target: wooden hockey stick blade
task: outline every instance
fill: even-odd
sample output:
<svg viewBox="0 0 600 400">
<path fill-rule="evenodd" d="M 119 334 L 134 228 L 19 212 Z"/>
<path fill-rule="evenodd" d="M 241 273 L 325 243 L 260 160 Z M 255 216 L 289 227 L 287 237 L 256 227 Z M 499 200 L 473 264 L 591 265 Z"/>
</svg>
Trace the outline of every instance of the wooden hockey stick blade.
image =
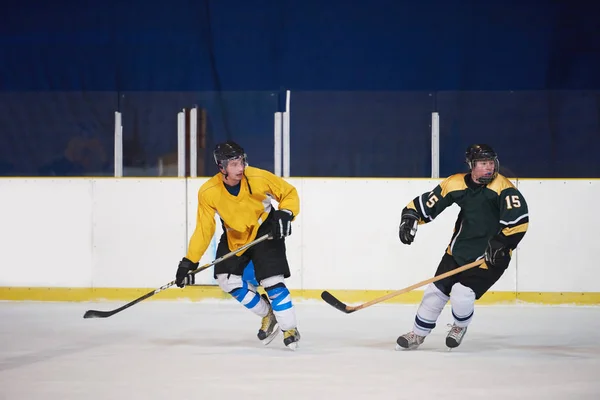
<svg viewBox="0 0 600 400">
<path fill-rule="evenodd" d="M 109 311 L 89 310 L 85 312 L 83 317 L 84 319 L 95 318 L 105 318 L 109 317 L 130 307 L 148 298 L 161 291 L 170 287 L 176 283 L 173 281 L 165 285 L 160 288 L 148 293 L 141 297 L 116 309 Z"/>
<path fill-rule="evenodd" d="M 356 306 L 348 306 L 327 291 L 322 292 L 321 296 L 323 300 L 335 308 L 347 314 L 351 313 L 370 306 L 390 299 L 399 295 L 406 293 L 423 286 L 440 280 L 478 266 L 484 263 L 484 259 L 480 259 L 473 262 L 429 279 L 420 282 L 400 290 L 392 292 L 386 295 Z"/>
<path fill-rule="evenodd" d="M 167 284 L 160 287 L 116 309 L 108 311 L 88 310 L 84 313 L 83 319 L 95 318 L 106 318 L 118 313 L 162 291 L 176 284 L 176 281 L 172 281 Z M 266 234 L 245 245 L 240 248 L 230 252 L 215 260 L 194 270 L 189 272 L 191 276 L 227 259 L 248 248 L 267 239 L 271 239 L 271 235 Z"/>
<path fill-rule="evenodd" d="M 349 309 L 347 305 L 335 297 L 330 293 L 327 291 L 323 291 L 321 295 L 321 298 L 326 302 L 335 308 L 345 313 L 351 313 L 355 311 L 356 310 Z"/>
</svg>

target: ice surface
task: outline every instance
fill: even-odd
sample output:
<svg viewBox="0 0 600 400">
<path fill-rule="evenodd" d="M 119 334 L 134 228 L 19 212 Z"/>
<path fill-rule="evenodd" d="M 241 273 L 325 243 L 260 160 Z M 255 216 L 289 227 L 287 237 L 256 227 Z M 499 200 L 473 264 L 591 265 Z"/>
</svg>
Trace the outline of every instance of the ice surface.
<svg viewBox="0 0 600 400">
<path fill-rule="evenodd" d="M 281 334 L 268 346 L 264 346 L 255 338 L 261 320 L 234 301 L 187 303 L 146 301 L 106 319 L 82 319 L 86 309 L 110 310 L 124 303 L 68 303 L 0 302 L 0 399 L 89 399 L 237 399 L 311 399 L 434 399 L 439 400 L 492 399 L 600 399 L 600 307 L 560 307 L 519 305 L 495 306 L 477 305 L 474 319 L 461 346 L 450 352 L 445 348 L 446 323 L 452 323 L 449 306 L 445 309 L 434 331 L 417 351 L 394 351 L 396 337 L 412 329 L 416 305 L 380 304 L 346 315 L 321 302 L 299 302 L 296 306 L 302 340 L 296 353 L 285 349 Z"/>
</svg>

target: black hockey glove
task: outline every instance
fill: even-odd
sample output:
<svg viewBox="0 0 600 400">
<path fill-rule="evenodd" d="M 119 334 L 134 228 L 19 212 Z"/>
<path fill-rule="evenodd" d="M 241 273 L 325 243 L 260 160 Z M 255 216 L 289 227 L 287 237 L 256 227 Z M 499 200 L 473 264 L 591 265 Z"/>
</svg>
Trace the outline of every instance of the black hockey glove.
<svg viewBox="0 0 600 400">
<path fill-rule="evenodd" d="M 499 268 L 506 269 L 510 262 L 511 258 L 510 249 L 501 241 L 496 237 L 492 237 L 489 242 L 484 255 L 486 264 L 494 268 Z"/>
<path fill-rule="evenodd" d="M 284 210 L 274 210 L 272 231 L 271 231 L 273 239 L 281 239 L 290 235 L 291 235 L 291 224 L 293 217 L 292 211 Z"/>
<path fill-rule="evenodd" d="M 399 236 L 402 243 L 409 245 L 413 242 L 417 231 L 418 222 L 420 218 L 419 213 L 412 209 L 405 208 L 402 213 L 400 226 L 399 229 Z"/>
<path fill-rule="evenodd" d="M 189 272 L 198 268 L 199 263 L 194 263 L 190 260 L 184 257 L 180 262 L 177 269 L 175 282 L 178 287 L 183 288 L 187 284 L 194 284 L 195 279 L 195 275 L 188 275 Z"/>
</svg>

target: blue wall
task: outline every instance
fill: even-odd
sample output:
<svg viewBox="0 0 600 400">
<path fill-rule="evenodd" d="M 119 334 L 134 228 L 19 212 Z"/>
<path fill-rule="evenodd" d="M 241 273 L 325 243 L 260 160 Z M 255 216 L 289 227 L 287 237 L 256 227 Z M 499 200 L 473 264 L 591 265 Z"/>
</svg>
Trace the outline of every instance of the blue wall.
<svg viewBox="0 0 600 400">
<path fill-rule="evenodd" d="M 594 159 L 600 140 L 599 114 L 600 54 L 599 4 L 585 1 L 402 1 L 398 0 L 344 1 L 236 0 L 149 2 L 95 2 L 67 0 L 52 4 L 40 1 L 20 2 L 5 1 L 0 24 L 0 172 L 32 175 L 60 155 L 73 136 L 95 137 L 106 147 L 107 159 L 97 172 L 111 173 L 113 111 L 124 111 L 125 131 L 136 150 L 130 150 L 133 163 L 153 166 L 158 155 L 174 150 L 175 113 L 183 106 L 200 105 L 208 110 L 210 144 L 229 137 L 240 141 L 248 150 L 254 165 L 272 167 L 272 114 L 281 108 L 283 90 L 292 89 L 292 127 L 293 141 L 292 174 L 320 176 L 429 176 L 429 120 L 431 111 L 439 111 L 442 118 L 442 175 L 461 167 L 463 149 L 471 142 L 487 142 L 497 147 L 505 166 L 519 176 L 600 176 L 600 168 Z M 536 152 L 524 151 L 526 140 L 535 144 Z M 55 121 L 53 130 L 48 128 L 47 120 Z"/>
</svg>

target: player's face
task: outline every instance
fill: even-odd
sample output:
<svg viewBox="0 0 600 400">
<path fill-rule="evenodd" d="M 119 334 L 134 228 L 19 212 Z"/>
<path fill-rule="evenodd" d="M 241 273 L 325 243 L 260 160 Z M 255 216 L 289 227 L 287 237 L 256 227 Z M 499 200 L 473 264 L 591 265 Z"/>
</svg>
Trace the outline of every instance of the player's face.
<svg viewBox="0 0 600 400">
<path fill-rule="evenodd" d="M 479 180 L 481 177 L 490 176 L 494 173 L 495 165 L 494 160 L 475 160 L 474 163 L 473 168 L 471 173 L 473 181 L 479 183 Z"/>
<path fill-rule="evenodd" d="M 245 163 L 242 157 L 234 159 L 228 161 L 225 169 L 227 174 L 228 179 L 232 181 L 238 182 L 242 179 L 245 167 Z"/>
</svg>

